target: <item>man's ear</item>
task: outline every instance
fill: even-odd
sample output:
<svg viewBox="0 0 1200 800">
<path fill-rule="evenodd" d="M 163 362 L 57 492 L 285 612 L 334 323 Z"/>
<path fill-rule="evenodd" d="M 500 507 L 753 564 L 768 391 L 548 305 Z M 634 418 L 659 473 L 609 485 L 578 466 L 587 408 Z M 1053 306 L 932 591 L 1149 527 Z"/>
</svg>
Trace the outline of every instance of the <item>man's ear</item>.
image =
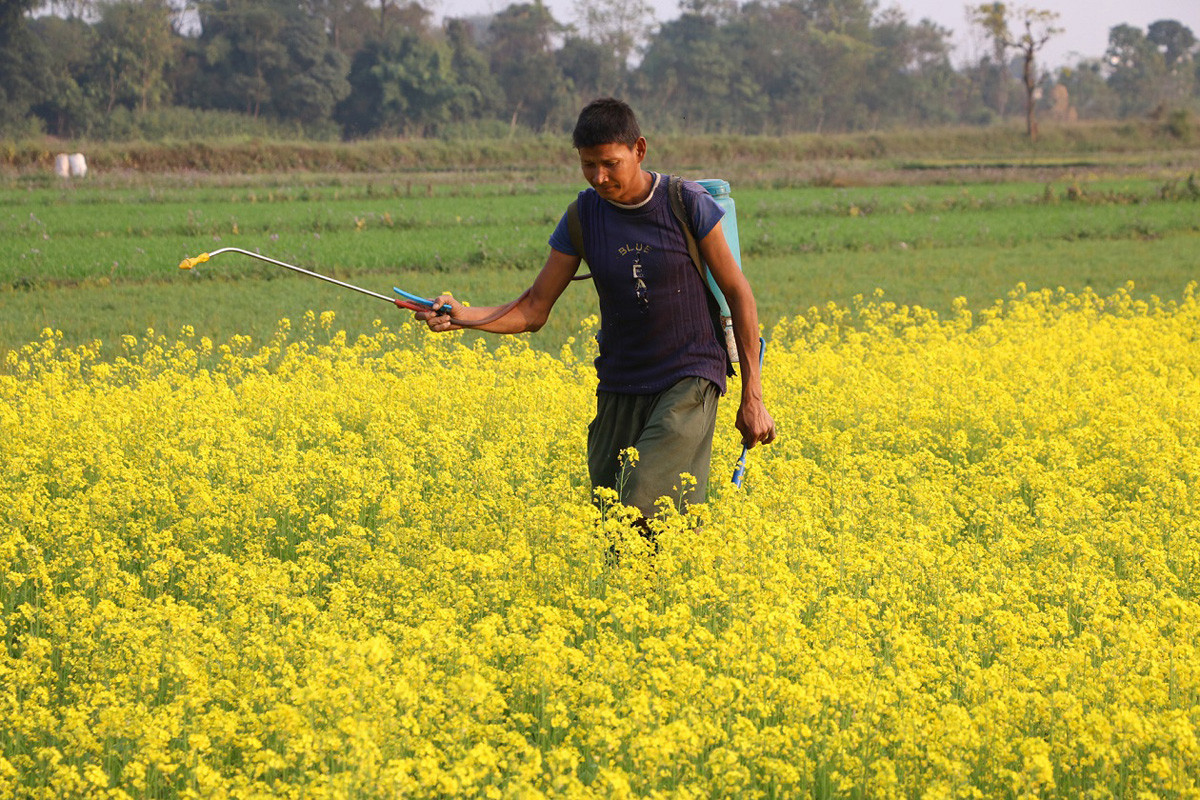
<svg viewBox="0 0 1200 800">
<path fill-rule="evenodd" d="M 639 137 L 632 148 L 637 161 L 640 164 L 644 158 L 647 152 L 647 142 L 645 137 Z"/>
</svg>

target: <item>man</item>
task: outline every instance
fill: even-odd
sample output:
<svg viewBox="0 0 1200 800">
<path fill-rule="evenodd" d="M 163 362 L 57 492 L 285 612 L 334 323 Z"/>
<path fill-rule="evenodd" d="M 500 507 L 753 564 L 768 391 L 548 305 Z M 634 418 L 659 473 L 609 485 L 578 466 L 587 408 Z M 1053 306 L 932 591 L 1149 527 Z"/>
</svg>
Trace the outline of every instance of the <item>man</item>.
<svg viewBox="0 0 1200 800">
<path fill-rule="evenodd" d="M 647 519 L 655 515 L 655 501 L 663 495 L 701 503 L 706 494 L 718 397 L 724 393 L 729 359 L 713 323 L 706 285 L 690 258 L 684 234 L 670 207 L 667 177 L 642 169 L 648 146 L 631 108 L 620 100 L 605 98 L 590 103 L 580 114 L 572 137 L 585 178 L 592 188 L 579 194 L 578 205 L 584 247 L 600 302 L 597 413 L 588 430 L 588 465 L 592 486 L 618 489 L 622 503 L 638 508 Z M 758 317 L 754 296 L 727 243 L 721 225 L 723 210 L 699 184 L 684 182 L 683 194 L 701 254 L 728 303 L 739 356 L 742 390 L 736 425 L 746 446 L 774 441 L 775 423 L 764 405 L 760 378 Z M 443 312 L 423 311 L 415 315 L 436 332 L 471 327 L 498 333 L 538 331 L 581 264 L 564 215 L 551 237 L 548 261 L 529 289 L 506 307 L 465 307 L 447 294 L 436 299 L 434 306 Z M 638 453 L 637 464 L 624 464 L 623 452 L 632 446 Z M 697 483 L 689 488 L 679 479 L 682 472 L 692 475 Z"/>
</svg>

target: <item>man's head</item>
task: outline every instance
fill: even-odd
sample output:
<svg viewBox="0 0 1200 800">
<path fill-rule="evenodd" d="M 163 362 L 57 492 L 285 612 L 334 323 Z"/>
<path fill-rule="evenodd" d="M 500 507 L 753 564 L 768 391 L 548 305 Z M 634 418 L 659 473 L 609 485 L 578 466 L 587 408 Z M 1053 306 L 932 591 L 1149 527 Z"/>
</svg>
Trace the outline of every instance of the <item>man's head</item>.
<svg viewBox="0 0 1200 800">
<path fill-rule="evenodd" d="M 579 154 L 582 172 L 589 184 L 605 199 L 617 203 L 632 205 L 640 202 L 648 196 L 652 188 L 650 177 L 640 168 L 647 147 L 632 109 L 624 102 L 611 98 L 603 98 L 590 103 L 580 114 L 573 135 L 573 143 Z"/>
<path fill-rule="evenodd" d="M 632 147 L 641 137 L 640 129 L 636 116 L 630 106 L 615 98 L 607 97 L 592 101 L 580 112 L 573 134 L 573 146 L 577 149 L 608 144 L 620 144 Z"/>
</svg>

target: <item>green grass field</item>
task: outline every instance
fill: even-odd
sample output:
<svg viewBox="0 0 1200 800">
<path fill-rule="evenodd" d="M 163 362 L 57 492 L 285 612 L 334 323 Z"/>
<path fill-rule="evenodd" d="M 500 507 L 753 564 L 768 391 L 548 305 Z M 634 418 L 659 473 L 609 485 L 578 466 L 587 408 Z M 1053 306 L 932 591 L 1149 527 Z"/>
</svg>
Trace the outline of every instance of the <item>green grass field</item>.
<svg viewBox="0 0 1200 800">
<path fill-rule="evenodd" d="M 371 330 L 377 318 L 392 326 L 403 313 L 380 302 L 238 255 L 224 255 L 187 273 L 176 268 L 183 257 L 228 246 L 252 250 L 388 294 L 393 284 L 425 295 L 447 290 L 478 305 L 506 301 L 530 283 L 544 259 L 549 232 L 581 183 L 568 169 L 559 182 L 513 170 L 464 173 L 205 175 L 104 175 L 65 185 L 20 175 L 0 179 L 0 354 L 39 337 L 45 327 L 61 330 L 66 345 L 154 330 L 173 336 L 185 324 L 218 341 L 240 333 L 263 339 L 281 319 L 331 309 L 349 334 Z M 946 312 L 958 296 L 977 309 L 1003 297 L 1017 285 L 1110 292 L 1133 281 L 1135 296 L 1173 299 L 1200 276 L 1200 196 L 1191 165 L 1176 160 L 1168 167 L 1140 163 L 1134 168 L 1089 173 L 1074 167 L 1013 171 L 1009 179 L 922 170 L 927 182 L 914 184 L 911 170 L 880 167 L 854 187 L 792 186 L 778 173 L 734 185 L 745 269 L 756 289 L 765 326 L 829 302 L 840 303 L 881 290 L 885 300 Z M 547 327 L 530 341 L 554 351 L 597 306 L 587 285 L 573 285 Z"/>
</svg>

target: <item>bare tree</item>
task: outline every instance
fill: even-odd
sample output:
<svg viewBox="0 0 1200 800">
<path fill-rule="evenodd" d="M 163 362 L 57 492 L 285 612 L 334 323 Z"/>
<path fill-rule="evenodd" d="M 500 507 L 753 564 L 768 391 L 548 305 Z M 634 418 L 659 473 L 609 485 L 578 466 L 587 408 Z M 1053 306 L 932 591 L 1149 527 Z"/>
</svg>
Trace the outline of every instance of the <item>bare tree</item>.
<svg viewBox="0 0 1200 800">
<path fill-rule="evenodd" d="M 1003 58 L 1003 53 L 1012 50 L 1020 51 L 1023 63 L 1022 78 L 1026 99 L 1027 134 L 1033 142 L 1037 139 L 1036 100 L 1037 80 L 1036 55 L 1052 37 L 1063 31 L 1054 24 L 1060 15 L 1056 12 L 1027 7 L 1011 8 L 1000 2 L 994 2 L 970 9 L 972 20 L 983 28 L 993 40 L 998 57 Z M 1023 32 L 1015 36 L 1010 33 L 1010 19 L 1018 23 Z"/>
<path fill-rule="evenodd" d="M 1021 52 L 1023 61 L 1023 83 L 1025 88 L 1026 102 L 1027 133 L 1031 141 L 1037 141 L 1036 101 L 1037 77 L 1035 65 L 1036 55 L 1054 35 L 1059 33 L 1063 30 L 1054 24 L 1059 16 L 1056 12 L 1026 8 L 1019 9 L 1016 13 L 1023 25 L 1025 31 L 1014 41 L 1008 45 Z"/>
</svg>

